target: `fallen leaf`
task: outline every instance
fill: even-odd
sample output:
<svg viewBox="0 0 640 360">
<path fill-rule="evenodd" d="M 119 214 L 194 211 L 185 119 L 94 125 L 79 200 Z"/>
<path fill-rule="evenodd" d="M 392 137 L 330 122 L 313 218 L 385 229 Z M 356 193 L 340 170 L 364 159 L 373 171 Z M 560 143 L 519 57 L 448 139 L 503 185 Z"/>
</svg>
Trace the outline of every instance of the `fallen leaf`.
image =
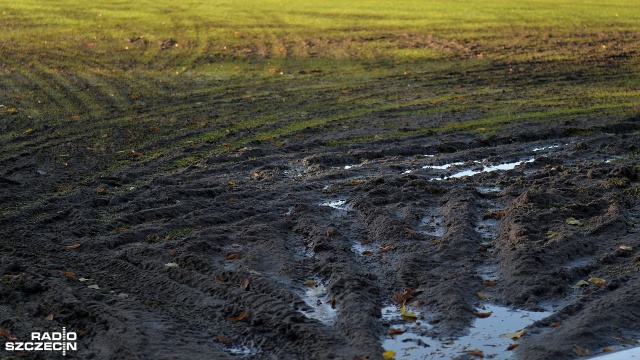
<svg viewBox="0 0 640 360">
<path fill-rule="evenodd" d="M 332 309 L 335 309 L 336 307 L 336 305 L 337 301 L 335 297 L 331 297 L 330 301 L 329 302 L 331 306 Z"/>
<path fill-rule="evenodd" d="M 482 351 L 478 350 L 471 350 L 467 351 L 468 354 L 473 356 L 477 356 L 483 358 L 484 358 L 484 353 Z"/>
<path fill-rule="evenodd" d="M 243 320 L 248 314 L 249 312 L 248 310 L 244 312 L 243 313 L 236 317 L 229 318 L 230 321 L 239 321 Z"/>
<path fill-rule="evenodd" d="M 518 347 L 521 344 L 515 343 L 510 345 L 509 345 L 506 350 L 509 351 L 510 351 Z"/>
<path fill-rule="evenodd" d="M 474 315 L 480 318 L 487 318 L 491 316 L 492 314 L 492 312 L 475 312 Z"/>
<path fill-rule="evenodd" d="M 52 321 L 54 319 L 54 315 L 55 314 L 52 313 L 48 314 L 45 318 L 45 320 L 50 321 Z"/>
<path fill-rule="evenodd" d="M 580 347 L 579 345 L 575 344 L 573 344 L 573 348 L 572 349 L 574 353 L 580 356 L 585 356 L 589 355 L 589 350 L 586 348 Z"/>
<path fill-rule="evenodd" d="M 495 218 L 498 220 L 502 219 L 505 215 L 506 217 L 506 212 L 505 210 L 501 210 L 496 213 Z"/>
<path fill-rule="evenodd" d="M 362 245 L 366 245 L 370 243 L 371 243 L 371 241 L 367 239 L 368 240 L 363 240 L 359 243 Z"/>
<path fill-rule="evenodd" d="M 216 342 L 224 344 L 230 344 L 231 342 L 232 341 L 228 339 L 220 336 L 217 336 L 215 339 Z"/>
<path fill-rule="evenodd" d="M 240 256 L 236 253 L 231 253 L 233 254 L 229 254 L 226 258 L 226 260 L 233 260 L 238 258 Z"/>
<path fill-rule="evenodd" d="M 91 152 L 95 151 L 95 149 L 89 146 L 88 147 L 87 145 L 86 150 Z"/>
<path fill-rule="evenodd" d="M 393 329 L 387 334 L 391 336 L 399 335 L 405 333 L 405 330 L 399 329 Z"/>
<path fill-rule="evenodd" d="M 78 115 L 74 115 L 73 114 L 72 119 L 80 119 L 80 116 Z"/>
<path fill-rule="evenodd" d="M 417 232 L 414 230 L 408 227 L 405 227 L 404 230 L 406 234 L 411 235 L 415 235 Z"/>
<path fill-rule="evenodd" d="M 250 283 L 250 279 L 246 277 L 245 277 L 241 280 L 240 284 L 240 288 L 246 290 L 248 287 Z"/>
<path fill-rule="evenodd" d="M 106 192 L 105 188 L 101 187 L 99 187 L 96 191 L 97 194 L 105 194 Z"/>
<path fill-rule="evenodd" d="M 514 333 L 508 333 L 500 335 L 500 337 L 514 339 L 512 340 L 516 340 L 518 339 L 524 335 L 525 331 L 524 329 Z"/>
<path fill-rule="evenodd" d="M 25 135 L 30 133 L 34 131 L 32 130 L 34 129 L 30 128 L 26 130 L 22 133 L 24 134 L 25 134 Z"/>
<path fill-rule="evenodd" d="M 572 217 L 569 217 L 566 221 L 567 224 L 572 225 L 579 226 L 583 225 L 582 221 L 576 219 Z"/>
<path fill-rule="evenodd" d="M 306 281 L 305 282 L 305 286 L 310 286 L 308 287 L 314 286 L 318 283 L 314 280 L 308 280 Z"/>
<path fill-rule="evenodd" d="M 225 280 L 220 276 L 216 276 L 215 279 L 216 280 L 221 282 L 225 282 Z"/>
<path fill-rule="evenodd" d="M 364 250 L 362 253 L 362 255 L 373 255 L 373 251 L 369 250 Z"/>
<path fill-rule="evenodd" d="M 227 184 L 231 185 L 235 185 L 235 182 L 232 180 L 231 180 L 227 182 L 229 183 Z"/>
<path fill-rule="evenodd" d="M 555 322 L 551 324 L 550 323 L 550 327 L 555 328 L 560 326 L 561 324 L 561 322 Z"/>
<path fill-rule="evenodd" d="M 131 152 L 133 155 L 138 156 L 142 156 L 143 154 L 143 153 L 134 149 L 132 149 Z"/>
<path fill-rule="evenodd" d="M 490 280 L 487 280 L 482 283 L 486 286 L 496 286 L 498 282 Z"/>
<path fill-rule="evenodd" d="M 80 247 L 82 245 L 78 243 L 77 244 L 66 246 L 67 249 L 76 249 Z"/>
<path fill-rule="evenodd" d="M 588 282 L 584 280 L 581 280 L 579 281 L 572 287 L 577 288 L 578 288 L 586 286 L 590 285 L 589 284 Z"/>
<path fill-rule="evenodd" d="M 165 266 L 168 267 L 173 267 L 178 268 L 179 266 L 179 264 L 172 262 L 170 263 L 166 263 Z"/>
<path fill-rule="evenodd" d="M 478 297 L 482 300 L 490 300 L 491 298 L 492 297 L 483 292 L 479 291 L 476 293 Z"/>
<path fill-rule="evenodd" d="M 546 236 L 549 238 L 554 238 L 558 236 L 560 234 L 558 233 L 550 230 L 546 232 Z"/>
<path fill-rule="evenodd" d="M 407 312 L 406 309 L 405 303 L 403 303 L 400 309 L 401 314 L 403 319 L 409 321 L 413 321 L 417 319 L 417 315 L 416 314 Z"/>
<path fill-rule="evenodd" d="M 160 128 L 156 126 L 152 126 L 148 128 L 150 131 L 158 131 L 159 129 Z"/>
<path fill-rule="evenodd" d="M 616 351 L 616 349 L 611 347 L 606 347 L 602 349 L 602 352 L 612 352 Z"/>
<path fill-rule="evenodd" d="M 588 282 L 592 283 L 600 287 L 605 285 L 606 284 L 606 280 L 599 278 L 590 276 L 590 277 L 588 280 Z"/>
<path fill-rule="evenodd" d="M 394 299 L 396 303 L 400 303 L 404 304 L 407 301 L 413 297 L 410 292 L 409 289 L 404 289 L 404 291 L 403 292 L 397 291 L 396 292 L 394 296 Z"/>
<path fill-rule="evenodd" d="M 60 273 L 68 277 L 75 277 L 76 273 L 72 271 L 62 271 L 61 269 Z"/>
<path fill-rule="evenodd" d="M 96 284 L 92 284 L 94 285 L 90 285 L 87 287 L 93 289 L 98 290 L 100 289 L 98 285 Z"/>
<path fill-rule="evenodd" d="M 13 342 L 17 341 L 17 338 L 13 337 L 8 331 L 2 328 L 0 328 L 0 335 L 4 336 L 6 338 L 10 341 Z"/>
<path fill-rule="evenodd" d="M 231 202 L 237 202 L 238 200 L 237 198 L 231 197 L 233 198 L 229 198 L 228 201 Z"/>
<path fill-rule="evenodd" d="M 396 354 L 394 351 L 390 350 L 385 350 L 387 351 L 383 352 L 382 356 L 384 360 L 391 360 L 395 359 Z"/>
<path fill-rule="evenodd" d="M 387 246 L 381 245 L 381 247 L 377 252 L 377 254 L 380 254 L 385 253 L 391 250 L 392 248 L 391 246 Z"/>
<path fill-rule="evenodd" d="M 621 250 L 626 251 L 631 251 L 634 249 L 630 246 L 622 245 L 618 248 Z"/>
</svg>

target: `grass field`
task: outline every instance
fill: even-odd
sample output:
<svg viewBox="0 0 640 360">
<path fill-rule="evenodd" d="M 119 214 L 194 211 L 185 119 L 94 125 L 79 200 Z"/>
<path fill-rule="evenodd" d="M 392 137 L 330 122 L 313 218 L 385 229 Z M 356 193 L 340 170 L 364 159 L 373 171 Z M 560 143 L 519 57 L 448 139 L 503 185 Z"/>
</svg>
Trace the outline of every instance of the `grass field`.
<svg viewBox="0 0 640 360">
<path fill-rule="evenodd" d="M 44 1 L 23 0 L 5 5 L 0 18 L 0 144 L 0 162 L 10 164 L 22 155 L 37 155 L 40 162 L 72 164 L 74 158 L 101 165 L 93 170 L 109 171 L 130 163 L 157 161 L 167 170 L 197 163 L 213 153 L 237 149 L 253 141 L 271 141 L 277 147 L 315 131 L 336 132 L 333 140 L 312 146 L 331 146 L 454 129 L 498 134 L 501 128 L 525 121 L 564 121 L 583 118 L 618 118 L 633 115 L 640 107 L 640 92 L 638 52 L 640 45 L 640 3 L 631 0 L 603 1 L 394 1 L 252 1 L 96 1 L 88 5 L 80 0 Z M 357 130 L 376 127 L 376 135 Z"/>
</svg>

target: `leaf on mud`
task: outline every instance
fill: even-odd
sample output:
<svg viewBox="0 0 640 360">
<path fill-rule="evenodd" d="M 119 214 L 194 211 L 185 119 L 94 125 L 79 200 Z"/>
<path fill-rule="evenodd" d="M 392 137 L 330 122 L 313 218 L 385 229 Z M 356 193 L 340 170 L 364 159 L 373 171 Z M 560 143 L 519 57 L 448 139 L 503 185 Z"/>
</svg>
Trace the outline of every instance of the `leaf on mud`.
<svg viewBox="0 0 640 360">
<path fill-rule="evenodd" d="M 330 301 L 329 302 L 332 309 L 335 309 L 336 307 L 337 299 L 335 297 L 331 297 Z"/>
<path fill-rule="evenodd" d="M 45 318 L 45 320 L 50 321 L 52 321 L 54 319 L 54 315 L 53 313 L 49 313 Z"/>
<path fill-rule="evenodd" d="M 232 254 L 227 255 L 225 259 L 228 260 L 233 260 L 238 258 L 240 256 L 236 253 L 232 253 Z"/>
<path fill-rule="evenodd" d="M 92 284 L 94 285 L 89 285 L 88 288 L 95 289 L 95 290 L 99 290 L 101 288 L 96 284 Z"/>
<path fill-rule="evenodd" d="M 231 342 L 232 341 L 228 339 L 221 336 L 217 336 L 215 339 L 216 342 L 224 344 L 230 344 Z"/>
<path fill-rule="evenodd" d="M 241 280 L 240 285 L 240 287 L 241 289 L 246 290 L 248 287 L 250 283 L 250 279 L 246 277 L 245 277 Z"/>
<path fill-rule="evenodd" d="M 417 232 L 414 230 L 408 227 L 405 227 L 404 230 L 406 234 L 411 235 L 415 235 Z"/>
<path fill-rule="evenodd" d="M 236 183 L 233 181 L 231 180 L 227 182 L 229 183 L 227 184 L 231 185 L 235 185 Z"/>
<path fill-rule="evenodd" d="M 611 347 L 606 347 L 602 349 L 602 352 L 612 352 L 616 351 L 616 349 Z"/>
<path fill-rule="evenodd" d="M 521 344 L 515 343 L 510 345 L 505 349 L 508 351 L 510 351 L 518 347 Z"/>
<path fill-rule="evenodd" d="M 80 247 L 82 245 L 78 243 L 77 244 L 66 246 L 67 249 L 76 249 Z"/>
<path fill-rule="evenodd" d="M 386 246 L 383 244 L 381 244 L 381 246 L 379 250 L 378 249 L 377 254 L 380 254 L 385 253 L 391 250 L 392 250 L 392 246 Z"/>
<path fill-rule="evenodd" d="M 4 336 L 6 338 L 10 341 L 13 342 L 17 341 L 17 338 L 13 337 L 8 331 L 2 328 L 0 328 L 0 335 Z"/>
<path fill-rule="evenodd" d="M 407 312 L 406 308 L 405 303 L 403 303 L 400 309 L 401 314 L 403 319 L 409 321 L 414 321 L 417 319 L 417 315 L 415 313 L 411 313 Z"/>
<path fill-rule="evenodd" d="M 370 243 L 371 243 L 371 241 L 367 239 L 366 240 L 362 240 L 360 243 L 360 245 L 366 245 Z"/>
<path fill-rule="evenodd" d="M 152 126 L 148 128 L 148 130 L 153 131 L 158 131 L 159 129 L 160 128 L 156 126 Z"/>
<path fill-rule="evenodd" d="M 93 279 L 90 279 L 82 277 L 77 279 L 79 280 L 77 281 L 84 282 L 89 281 Z"/>
<path fill-rule="evenodd" d="M 405 330 L 399 329 L 391 329 L 393 330 L 389 331 L 388 335 L 391 336 L 399 335 L 405 333 Z"/>
<path fill-rule="evenodd" d="M 491 316 L 492 314 L 492 312 L 476 312 L 473 314 L 479 318 L 487 318 Z"/>
<path fill-rule="evenodd" d="M 490 300 L 491 298 L 491 296 L 490 296 L 485 293 L 481 291 L 479 291 L 476 293 L 478 297 L 482 300 Z"/>
<path fill-rule="evenodd" d="M 362 255 L 367 255 L 365 256 L 373 255 L 373 251 L 369 250 L 364 250 L 362 253 Z"/>
<path fill-rule="evenodd" d="M 466 352 L 468 353 L 468 354 L 473 356 L 477 356 L 481 358 L 485 358 L 483 357 L 485 356 L 483 352 L 479 350 L 470 350 Z"/>
<path fill-rule="evenodd" d="M 385 350 L 387 351 L 383 352 L 382 356 L 384 360 L 391 360 L 395 359 L 396 354 L 394 351 L 390 350 Z"/>
<path fill-rule="evenodd" d="M 396 292 L 394 296 L 394 299 L 396 303 L 401 303 L 403 304 L 414 296 L 411 295 L 410 289 L 406 288 L 403 292 L 397 291 Z"/>
<path fill-rule="evenodd" d="M 239 200 L 236 198 L 232 197 L 227 200 L 230 202 L 236 202 Z"/>
<path fill-rule="evenodd" d="M 26 130 L 22 133 L 25 135 L 29 134 L 30 133 L 34 131 L 32 130 L 34 129 L 30 128 Z"/>
<path fill-rule="evenodd" d="M 318 283 L 314 280 L 308 280 L 306 281 L 305 282 L 305 286 L 310 286 L 308 287 L 314 286 Z"/>
<path fill-rule="evenodd" d="M 483 285 L 488 286 L 495 286 L 497 285 L 497 281 L 489 280 L 487 280 L 483 282 Z"/>
<path fill-rule="evenodd" d="M 131 152 L 133 155 L 138 156 L 142 156 L 143 154 L 143 153 L 134 149 L 132 149 Z"/>
<path fill-rule="evenodd" d="M 500 335 L 500 337 L 514 339 L 512 340 L 516 340 L 518 339 L 524 335 L 525 331 L 524 329 L 514 333 L 509 333 Z"/>
<path fill-rule="evenodd" d="M 76 273 L 72 271 L 65 271 L 61 270 L 60 272 L 61 274 L 66 276 L 69 277 L 75 277 Z"/>
<path fill-rule="evenodd" d="M 560 326 L 561 324 L 561 322 L 555 322 L 551 324 L 550 323 L 550 327 L 555 328 Z"/>
<path fill-rule="evenodd" d="M 505 210 L 501 210 L 496 213 L 495 218 L 498 220 L 502 219 L 505 215 L 506 217 L 506 212 Z"/>
<path fill-rule="evenodd" d="M 621 250 L 626 251 L 631 251 L 634 249 L 630 246 L 622 245 L 618 248 Z"/>
<path fill-rule="evenodd" d="M 580 356 L 585 356 L 589 355 L 589 350 L 586 348 L 580 347 L 579 345 L 575 344 L 573 344 L 573 348 L 572 349 L 574 353 Z"/>
<path fill-rule="evenodd" d="M 230 321 L 240 321 L 244 319 L 248 315 L 249 311 L 248 310 L 244 312 L 243 313 L 236 317 L 229 318 Z"/>
<path fill-rule="evenodd" d="M 567 224 L 572 225 L 579 226 L 583 225 L 583 222 L 572 217 L 569 217 L 566 221 Z"/>
<path fill-rule="evenodd" d="M 588 282 L 584 280 L 581 280 L 579 281 L 572 287 L 577 288 L 578 288 L 586 286 L 589 286 L 589 284 Z"/>
<path fill-rule="evenodd" d="M 221 276 L 217 276 L 216 275 L 215 280 L 222 282 L 226 282 L 226 280 L 224 280 Z"/>
<path fill-rule="evenodd" d="M 588 280 L 589 283 L 592 283 L 600 287 L 604 286 L 606 284 L 606 280 L 599 278 L 590 276 Z"/>
<path fill-rule="evenodd" d="M 554 238 L 558 236 L 559 234 L 556 232 L 550 230 L 546 232 L 546 236 L 549 238 Z"/>
<path fill-rule="evenodd" d="M 92 152 L 96 150 L 92 147 L 88 146 L 86 148 L 87 151 Z"/>
<path fill-rule="evenodd" d="M 178 268 L 179 266 L 180 265 L 174 262 L 169 262 L 171 263 L 166 263 L 165 266 L 168 267 L 173 267 Z"/>
</svg>

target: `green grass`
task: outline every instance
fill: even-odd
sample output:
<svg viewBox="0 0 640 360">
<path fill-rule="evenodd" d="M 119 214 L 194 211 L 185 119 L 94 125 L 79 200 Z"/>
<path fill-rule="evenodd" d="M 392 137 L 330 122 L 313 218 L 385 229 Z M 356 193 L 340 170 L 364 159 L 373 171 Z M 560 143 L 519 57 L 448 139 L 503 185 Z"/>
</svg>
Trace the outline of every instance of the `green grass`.
<svg viewBox="0 0 640 360">
<path fill-rule="evenodd" d="M 60 163 L 59 154 L 69 154 L 68 164 L 95 161 L 98 170 L 108 172 L 132 164 L 162 163 L 165 169 L 196 164 L 211 154 L 235 150 L 252 142 L 274 137 L 283 142 L 316 128 L 336 135 L 322 146 L 333 146 L 440 131 L 466 131 L 499 132 L 503 125 L 515 126 L 522 121 L 563 121 L 569 118 L 624 118 L 640 110 L 637 51 L 640 46 L 640 3 L 632 0 L 589 1 L 543 0 L 522 2 L 499 0 L 445 1 L 396 1 L 370 0 L 313 2 L 276 0 L 256 1 L 94 1 L 89 4 L 78 0 L 50 1 L 20 0 L 5 5 L 0 16 L 0 144 L 0 162 L 11 165 L 22 154 L 38 154 L 40 161 Z M 360 135 L 356 130 L 374 126 L 377 134 Z M 412 123 L 412 129 L 401 129 L 404 121 Z M 143 157 L 133 155 L 131 149 L 144 153 Z"/>
</svg>

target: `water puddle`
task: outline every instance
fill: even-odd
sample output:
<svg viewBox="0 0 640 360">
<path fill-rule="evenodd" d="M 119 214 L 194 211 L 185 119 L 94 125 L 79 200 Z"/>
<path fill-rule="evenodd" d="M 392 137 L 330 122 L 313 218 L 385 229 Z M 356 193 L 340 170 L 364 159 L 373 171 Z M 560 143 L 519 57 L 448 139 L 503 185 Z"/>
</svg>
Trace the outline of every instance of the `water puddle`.
<svg viewBox="0 0 640 360">
<path fill-rule="evenodd" d="M 253 348 L 248 346 L 235 346 L 226 349 L 230 354 L 244 357 L 249 356 L 257 355 L 259 353 L 258 349 Z"/>
<path fill-rule="evenodd" d="M 429 215 L 431 216 L 425 216 L 421 221 L 419 228 L 419 232 L 430 235 L 438 237 L 442 237 L 445 233 L 444 220 L 443 216 Z"/>
<path fill-rule="evenodd" d="M 306 286 L 305 293 L 302 298 L 311 309 L 312 310 L 301 311 L 307 316 L 316 319 L 324 323 L 332 323 L 337 315 L 337 311 L 331 303 L 331 298 L 324 284 L 318 279 L 312 279 L 316 283 L 310 286 Z"/>
<path fill-rule="evenodd" d="M 501 170 L 511 170 L 518 166 L 526 163 L 533 162 L 536 158 L 529 158 L 529 159 L 508 163 L 493 165 L 482 165 L 482 163 L 477 161 L 460 162 L 456 162 L 438 166 L 424 166 L 421 168 L 426 169 L 447 170 L 454 169 L 462 165 L 475 166 L 472 168 L 456 172 L 450 175 L 434 177 L 428 180 L 440 180 L 452 178 L 459 178 L 469 176 L 473 176 L 482 173 L 486 173 Z"/>
<path fill-rule="evenodd" d="M 336 200 L 328 200 L 319 204 L 321 206 L 327 206 L 337 210 L 346 211 L 347 211 L 351 210 L 351 206 L 347 204 L 346 203 L 346 199 L 338 199 Z"/>
<path fill-rule="evenodd" d="M 362 167 L 363 164 L 354 164 L 350 165 L 346 165 L 344 166 L 344 170 L 348 170 L 358 167 Z"/>
<path fill-rule="evenodd" d="M 555 148 L 559 148 L 561 146 L 559 145 L 549 145 L 547 146 L 537 147 L 533 149 L 532 150 L 532 151 L 537 152 L 541 151 Z"/>
<path fill-rule="evenodd" d="M 483 194 L 487 194 L 492 193 L 499 192 L 503 189 L 499 186 L 494 186 L 490 187 L 476 187 L 476 189 L 479 193 Z"/>
<path fill-rule="evenodd" d="M 516 341 L 509 338 L 509 334 L 513 334 L 537 321 L 550 316 L 552 312 L 536 312 L 521 310 L 513 310 L 507 307 L 491 304 L 486 304 L 477 310 L 478 313 L 491 313 L 487 318 L 477 318 L 469 330 L 469 334 L 459 338 L 450 340 L 436 339 L 427 335 L 432 326 L 421 321 L 411 322 L 403 320 L 399 309 L 393 305 L 383 309 L 383 318 L 391 324 L 390 332 L 399 334 L 393 336 L 389 335 L 384 339 L 382 345 L 385 350 L 393 350 L 396 354 L 396 359 L 449 359 L 466 354 L 473 350 L 482 352 L 485 358 L 505 359 L 511 357 L 511 351 L 506 349 Z"/>
</svg>

